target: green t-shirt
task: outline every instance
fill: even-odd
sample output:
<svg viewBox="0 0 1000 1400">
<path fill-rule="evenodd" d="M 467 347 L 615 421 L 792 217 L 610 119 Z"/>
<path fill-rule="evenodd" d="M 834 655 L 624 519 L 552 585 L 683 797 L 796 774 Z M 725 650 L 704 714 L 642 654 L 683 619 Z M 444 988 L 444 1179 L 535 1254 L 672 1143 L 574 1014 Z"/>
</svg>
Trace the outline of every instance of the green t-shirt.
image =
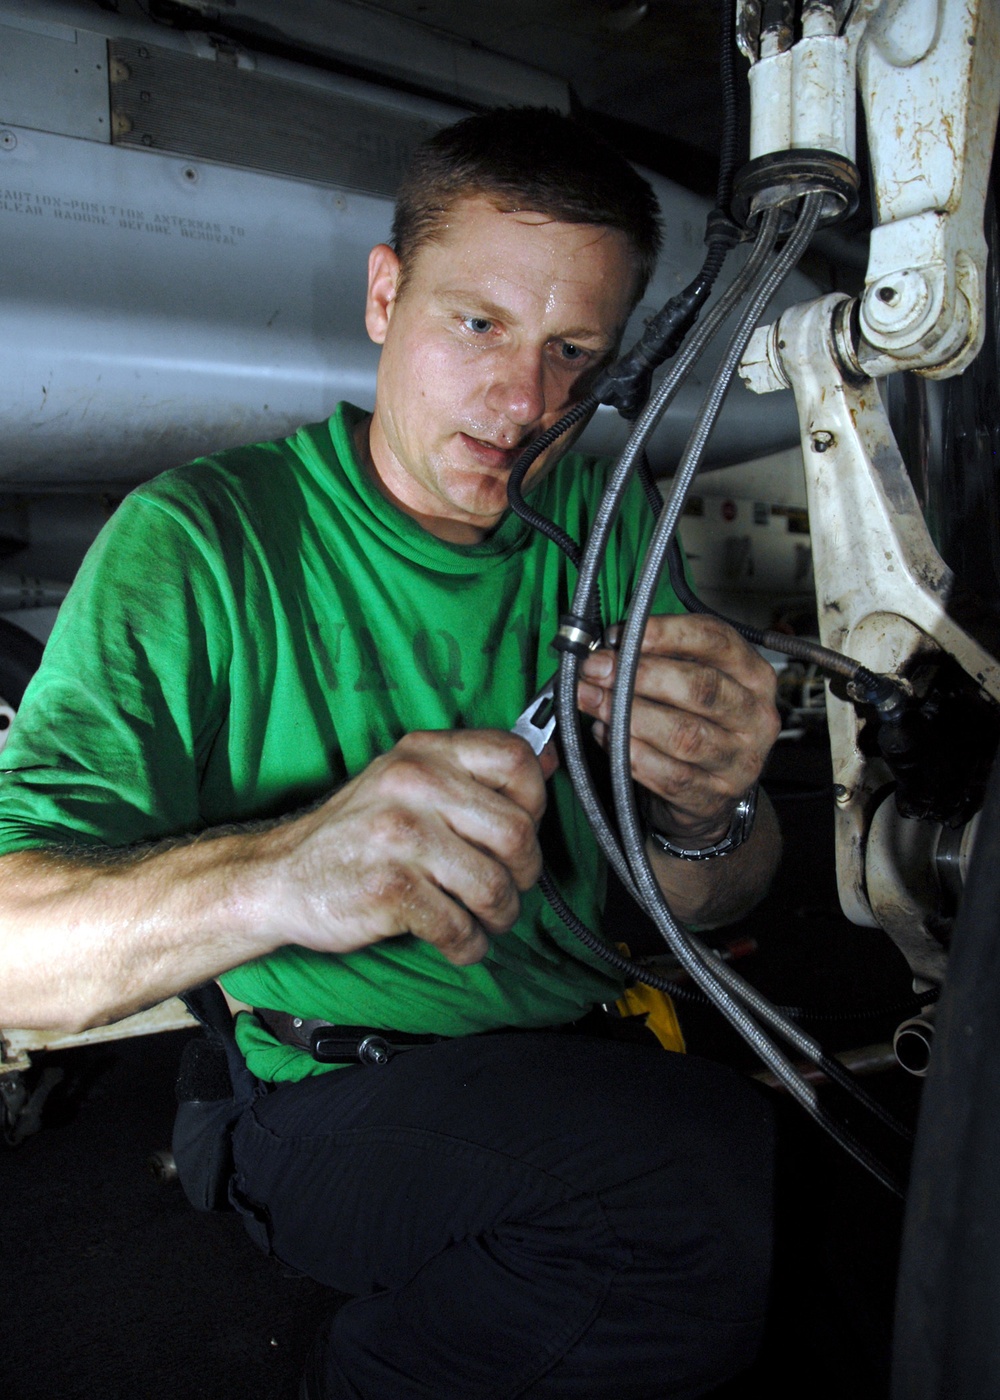
<svg viewBox="0 0 1000 1400">
<path fill-rule="evenodd" d="M 40 670 L 28 689 L 0 763 L 0 853 L 63 842 L 121 846 L 294 811 L 344 782 L 411 730 L 509 726 L 557 664 L 549 644 L 570 602 L 576 571 L 557 548 L 509 512 L 488 539 L 472 547 L 441 542 L 384 499 L 355 456 L 351 435 L 360 411 L 345 405 L 327 422 L 304 428 L 287 440 L 236 449 L 169 471 L 130 494 L 95 542 L 59 615 Z M 473 967 L 456 968 L 428 944 L 407 935 L 340 957 L 288 946 L 224 974 L 226 990 L 247 1003 L 310 1017 L 417 1033 L 465 1034 L 504 1025 L 526 1027 L 565 1023 L 621 991 L 618 976 L 574 939 L 535 889 L 524 895 L 518 923 Z M 553 777 L 540 840 L 547 865 L 569 904 L 590 926 L 599 928 L 605 868 L 564 772 Z M 533 493 L 532 503 L 580 541 L 588 536 L 607 470 L 568 453 Z M 653 522 L 635 485 L 613 535 L 602 584 L 606 621 L 620 619 Z M 264 1079 L 292 1079 L 323 1070 L 305 1054 L 277 1044 L 252 1017 L 239 1018 L 238 1035 L 251 1069 Z"/>
</svg>

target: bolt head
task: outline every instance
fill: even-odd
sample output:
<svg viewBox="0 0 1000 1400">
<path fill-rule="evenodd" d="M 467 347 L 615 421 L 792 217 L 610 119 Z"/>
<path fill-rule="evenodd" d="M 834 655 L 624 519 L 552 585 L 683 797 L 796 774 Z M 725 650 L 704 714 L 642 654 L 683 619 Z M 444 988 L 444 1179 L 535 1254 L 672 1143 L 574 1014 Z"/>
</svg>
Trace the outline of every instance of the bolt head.
<svg viewBox="0 0 1000 1400">
<path fill-rule="evenodd" d="M 903 269 L 880 279 L 867 287 L 862 304 L 863 318 L 872 331 L 882 335 L 902 334 L 918 326 L 926 314 L 931 298 L 931 289 L 924 274 L 916 269 Z"/>
<path fill-rule="evenodd" d="M 388 1064 L 390 1057 L 389 1048 L 384 1039 L 380 1035 L 370 1034 L 363 1039 L 358 1047 L 358 1058 L 363 1063 L 371 1065 L 379 1065 Z"/>
</svg>

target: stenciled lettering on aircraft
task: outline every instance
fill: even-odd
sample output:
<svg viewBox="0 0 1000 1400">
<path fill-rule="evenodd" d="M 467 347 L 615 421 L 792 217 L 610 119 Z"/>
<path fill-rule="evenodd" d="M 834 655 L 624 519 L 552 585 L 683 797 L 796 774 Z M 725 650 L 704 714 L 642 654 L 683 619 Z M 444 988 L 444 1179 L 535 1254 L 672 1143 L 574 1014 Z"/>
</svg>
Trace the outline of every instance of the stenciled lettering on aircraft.
<svg viewBox="0 0 1000 1400">
<path fill-rule="evenodd" d="M 192 241 L 234 246 L 246 237 L 246 229 L 240 225 L 161 212 L 149 213 L 146 209 L 97 201 L 74 199 L 32 191 L 0 189 L 0 212 L 37 217 L 45 217 L 66 222 L 101 226 L 133 233 L 147 234 L 160 237 L 180 237 Z"/>
</svg>

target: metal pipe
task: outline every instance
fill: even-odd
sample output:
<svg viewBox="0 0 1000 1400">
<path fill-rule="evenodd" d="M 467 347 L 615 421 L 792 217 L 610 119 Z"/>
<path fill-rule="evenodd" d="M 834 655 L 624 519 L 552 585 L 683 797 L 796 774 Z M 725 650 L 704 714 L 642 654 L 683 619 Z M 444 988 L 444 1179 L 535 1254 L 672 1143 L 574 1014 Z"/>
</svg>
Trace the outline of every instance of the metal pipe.
<svg viewBox="0 0 1000 1400">
<path fill-rule="evenodd" d="M 929 1069 L 934 1037 L 933 1008 L 917 1017 L 911 1018 L 901 1023 L 894 1033 L 892 1045 L 895 1058 L 899 1065 L 909 1073 L 919 1077 L 925 1077 Z"/>
</svg>

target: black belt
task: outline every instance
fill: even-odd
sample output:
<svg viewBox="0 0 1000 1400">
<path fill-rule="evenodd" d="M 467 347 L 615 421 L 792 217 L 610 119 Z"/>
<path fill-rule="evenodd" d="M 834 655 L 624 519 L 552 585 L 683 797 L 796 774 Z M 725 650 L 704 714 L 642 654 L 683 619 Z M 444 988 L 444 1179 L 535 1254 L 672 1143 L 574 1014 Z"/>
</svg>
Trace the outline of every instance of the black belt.
<svg viewBox="0 0 1000 1400">
<path fill-rule="evenodd" d="M 307 1052 L 319 1063 L 359 1063 L 371 1065 L 384 1065 L 396 1054 L 406 1050 L 439 1042 L 447 1037 L 436 1035 L 420 1035 L 348 1025 L 332 1025 L 320 1019 L 306 1019 L 275 1010 L 254 1008 L 254 1014 L 271 1034 L 282 1043 Z"/>
</svg>

